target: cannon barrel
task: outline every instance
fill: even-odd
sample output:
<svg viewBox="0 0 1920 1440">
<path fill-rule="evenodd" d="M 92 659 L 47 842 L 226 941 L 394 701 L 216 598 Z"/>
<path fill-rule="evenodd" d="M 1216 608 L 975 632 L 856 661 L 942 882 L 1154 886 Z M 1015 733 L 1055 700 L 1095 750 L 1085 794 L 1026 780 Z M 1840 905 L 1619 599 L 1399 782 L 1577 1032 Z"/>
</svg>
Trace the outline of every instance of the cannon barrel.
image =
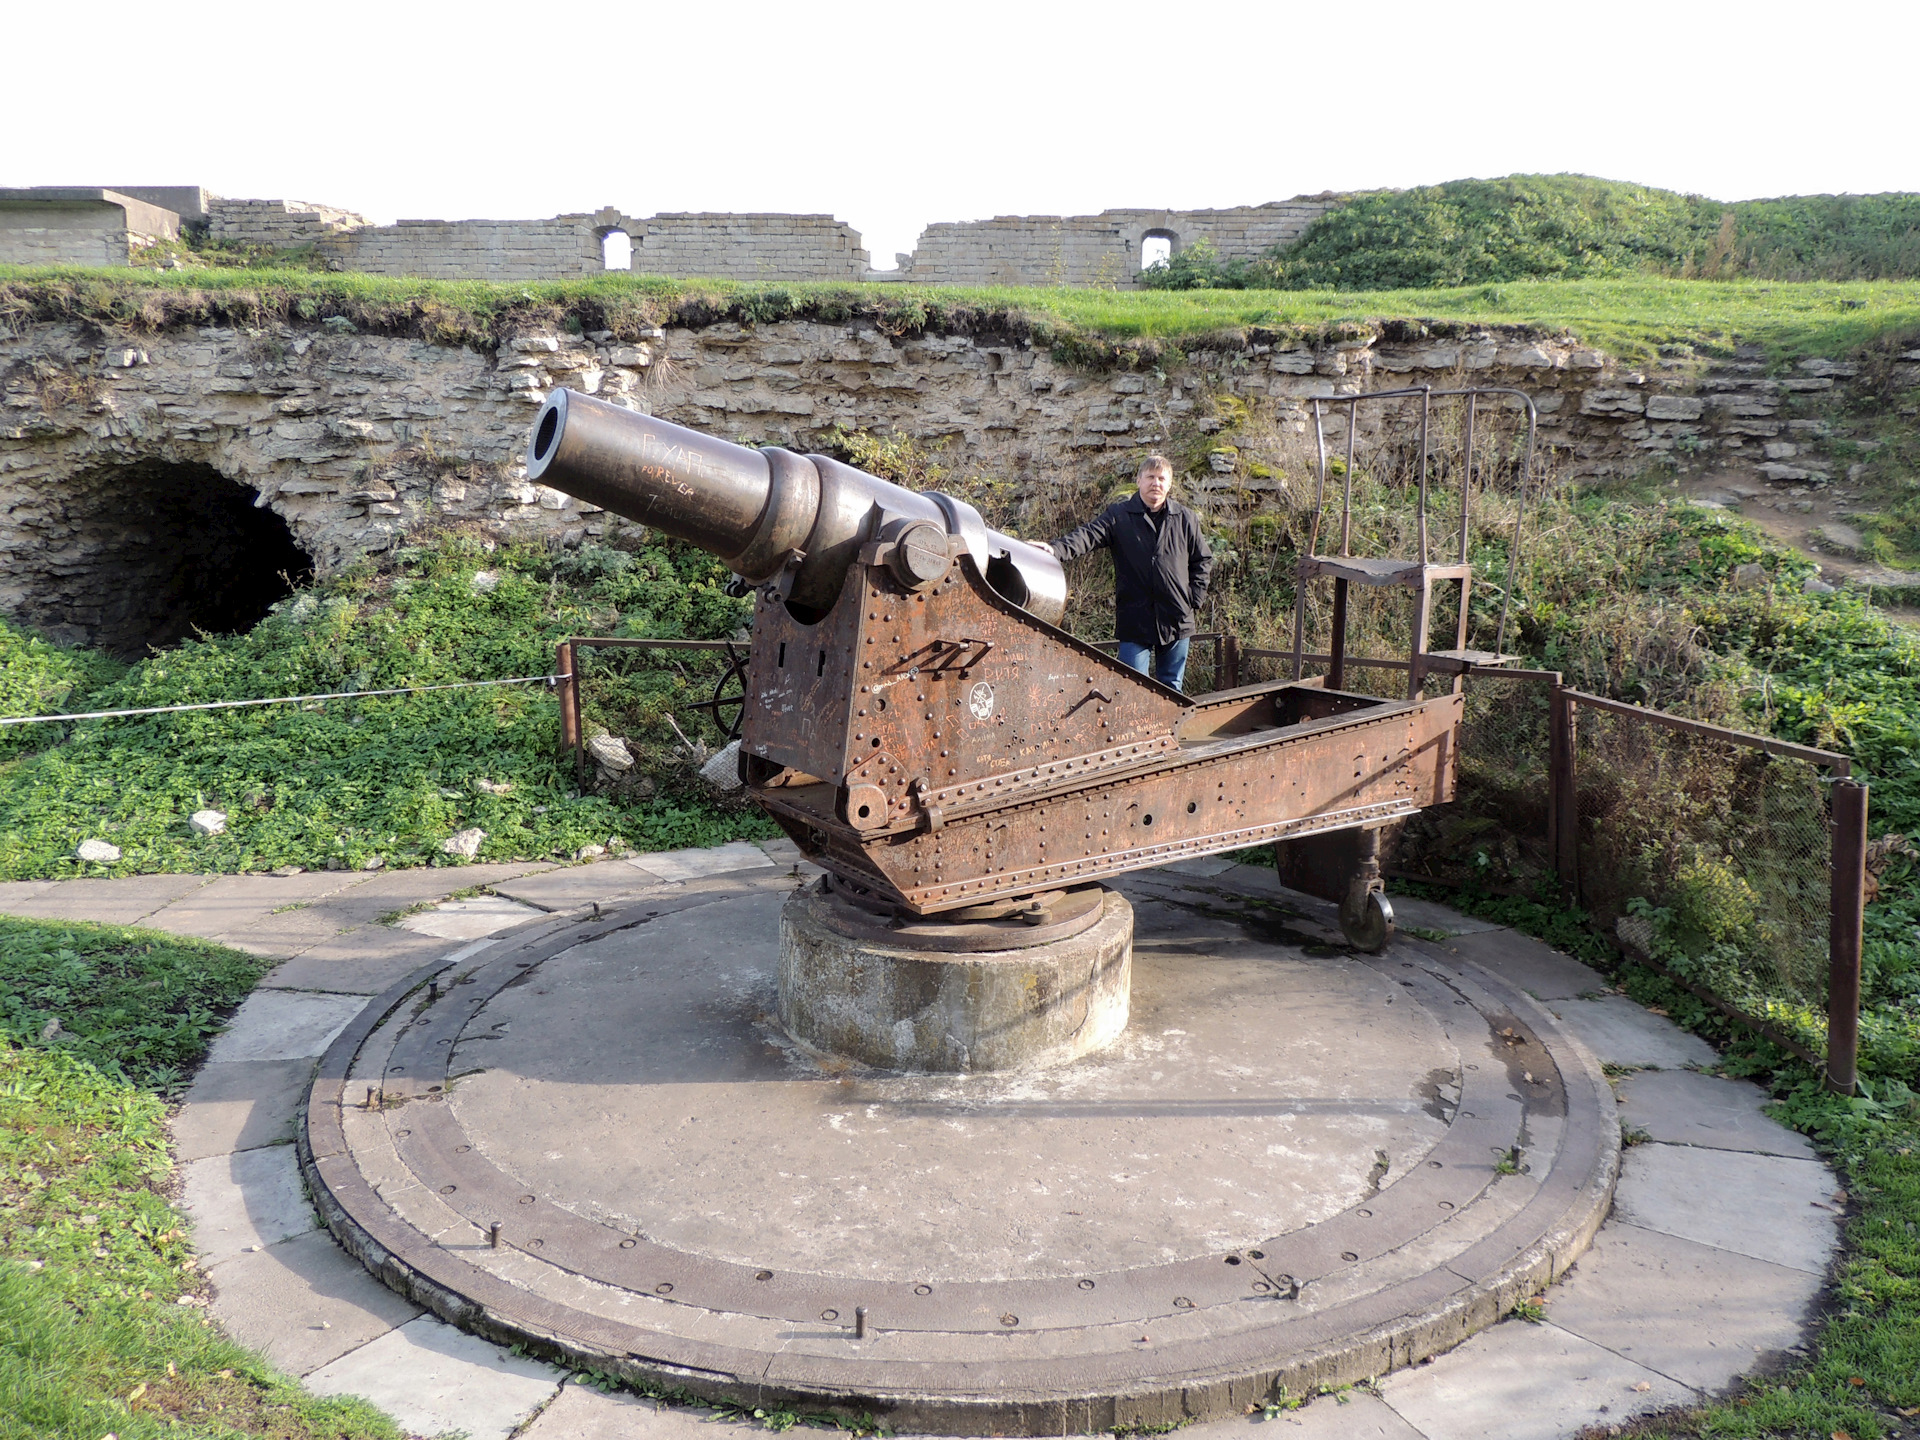
<svg viewBox="0 0 1920 1440">
<path fill-rule="evenodd" d="M 754 450 L 562 388 L 553 392 L 534 421 L 527 456 L 528 478 L 705 549 L 756 584 L 781 576 L 789 603 L 819 612 L 831 609 L 860 550 L 892 522 L 930 522 L 946 535 L 958 537 L 994 590 L 1052 626 L 1061 622 L 1067 596 L 1064 572 L 1050 553 L 988 528 L 974 507 L 947 495 L 915 493 L 832 459 L 773 448 Z"/>
</svg>

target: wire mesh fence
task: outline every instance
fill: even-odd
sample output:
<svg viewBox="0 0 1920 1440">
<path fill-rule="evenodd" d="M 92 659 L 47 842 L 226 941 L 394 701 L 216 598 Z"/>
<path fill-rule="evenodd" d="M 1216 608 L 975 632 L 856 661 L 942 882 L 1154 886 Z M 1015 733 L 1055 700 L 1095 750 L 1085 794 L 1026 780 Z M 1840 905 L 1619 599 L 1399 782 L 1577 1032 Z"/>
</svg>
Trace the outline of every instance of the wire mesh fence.
<svg viewBox="0 0 1920 1440">
<path fill-rule="evenodd" d="M 1770 998 L 1813 1007 L 1825 1004 L 1829 971 L 1831 812 L 1822 765 L 1807 756 L 1769 753 L 1726 731 L 1674 727 L 1587 702 L 1579 705 L 1573 750 L 1578 896 L 1597 924 L 1620 935 L 1630 949 L 1654 952 L 1679 974 L 1740 1005 L 1764 1010 Z"/>
<path fill-rule="evenodd" d="M 1473 884 L 1496 891 L 1535 892 L 1557 874 L 1553 849 L 1549 734 L 1554 672 L 1483 670 L 1464 677 L 1462 720 L 1456 764 L 1456 800 L 1450 805 L 1423 810 L 1410 819 L 1390 843 L 1386 863 L 1402 876 L 1453 885 Z M 1430 693 L 1451 682 L 1428 677 Z"/>
</svg>

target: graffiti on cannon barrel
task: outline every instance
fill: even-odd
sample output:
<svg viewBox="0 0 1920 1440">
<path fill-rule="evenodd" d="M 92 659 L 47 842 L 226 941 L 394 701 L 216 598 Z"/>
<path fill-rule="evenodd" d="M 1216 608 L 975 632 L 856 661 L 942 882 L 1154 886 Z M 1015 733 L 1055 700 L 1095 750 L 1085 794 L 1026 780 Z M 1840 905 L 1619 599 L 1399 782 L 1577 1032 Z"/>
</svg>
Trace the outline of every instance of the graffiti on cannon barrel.
<svg viewBox="0 0 1920 1440">
<path fill-rule="evenodd" d="M 1257 845 L 1355 832 L 1337 888 L 1343 930 L 1357 947 L 1381 949 L 1393 928 L 1376 861 L 1378 827 L 1452 798 L 1464 671 L 1509 658 L 1463 648 L 1430 653 L 1424 633 L 1434 583 L 1460 581 L 1465 615 L 1468 565 L 1303 555 L 1300 580 L 1400 586 L 1415 600 L 1414 677 L 1405 700 L 1347 692 L 1320 676 L 1184 697 L 1059 628 L 1068 589 L 1052 554 L 991 529 L 971 506 L 944 494 L 916 494 L 826 457 L 746 448 L 561 388 L 535 418 L 528 454 L 528 478 L 664 531 L 719 556 L 755 594 L 741 725 L 741 776 L 754 799 L 838 883 L 882 910 L 953 919 L 1019 910 L 1044 915 L 1056 895 L 1130 870 Z M 1456 676 L 1451 692 L 1423 696 L 1426 675 Z"/>
</svg>

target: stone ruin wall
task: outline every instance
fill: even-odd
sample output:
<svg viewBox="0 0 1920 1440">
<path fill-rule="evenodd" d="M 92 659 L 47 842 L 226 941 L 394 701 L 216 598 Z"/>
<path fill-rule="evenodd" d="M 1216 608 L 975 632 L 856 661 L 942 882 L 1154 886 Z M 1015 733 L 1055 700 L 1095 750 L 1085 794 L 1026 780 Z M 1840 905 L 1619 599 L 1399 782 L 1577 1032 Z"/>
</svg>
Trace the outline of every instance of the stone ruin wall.
<svg viewBox="0 0 1920 1440">
<path fill-rule="evenodd" d="M 21 198 L 29 192 L 0 189 L 0 264 L 43 265 L 125 266 L 139 250 L 160 240 L 178 237 L 181 226 L 178 214 L 121 192 L 81 188 L 68 190 L 42 190 L 32 199 Z"/>
<path fill-rule="evenodd" d="M 113 191 L 119 204 L 72 200 L 86 191 L 0 190 L 0 263 L 125 265 L 143 242 L 189 228 L 218 243 L 315 252 L 333 269 L 385 275 L 520 283 L 604 274 L 603 238 L 617 229 L 632 238 L 634 272 L 757 283 L 882 280 L 961 285 L 1065 285 L 1133 288 L 1138 282 L 1142 243 L 1149 235 L 1165 235 L 1176 252 L 1205 238 L 1225 257 L 1253 258 L 1291 239 L 1340 200 L 1330 195 L 1225 209 L 1182 211 L 1121 209 L 1088 216 L 1004 216 L 985 221 L 929 225 L 912 255 L 897 255 L 898 270 L 874 272 L 858 231 L 829 215 L 681 213 L 634 217 L 612 208 L 535 220 L 405 220 L 377 227 L 351 211 L 302 201 L 225 199 L 188 186 L 144 190 L 153 203 Z M 182 206 L 178 214 L 157 207 L 162 199 Z"/>
<path fill-rule="evenodd" d="M 140 463 L 206 464 L 280 516 L 323 575 L 447 521 L 480 527 L 497 538 L 571 546 L 602 537 L 617 520 L 524 477 L 526 426 L 549 390 L 561 384 L 736 440 L 821 449 L 833 428 L 897 433 L 946 446 L 941 461 L 959 475 L 994 474 L 1037 496 L 1066 482 L 1121 479 L 1139 454 L 1220 422 L 1206 418 L 1215 396 L 1233 395 L 1255 420 L 1304 435 L 1311 398 L 1408 383 L 1514 385 L 1537 396 L 1542 438 L 1566 476 L 1615 475 L 1666 454 L 1685 467 L 1745 457 L 1784 495 L 1825 480 L 1816 421 L 1792 418 L 1793 396 L 1845 383 L 1847 366 L 1813 360 L 1795 377 L 1769 377 L 1760 363 L 1640 372 L 1573 342 L 1495 336 L 1404 344 L 1359 340 L 1214 352 L 1152 372 L 1087 373 L 1019 343 L 960 335 L 888 336 L 866 324 L 793 323 L 675 328 L 630 345 L 607 335 L 521 334 L 493 354 L 326 328 L 203 329 L 114 338 L 74 324 L 42 324 L 0 339 L 0 611 L 83 643 L 87 625 L 69 623 L 116 582 L 88 552 L 89 516 L 109 507 Z M 1223 504 L 1247 504 L 1301 477 L 1257 479 L 1222 446 L 1213 470 L 1188 482 Z M 1911 355 L 1906 383 L 1920 383 L 1920 350 Z"/>
<path fill-rule="evenodd" d="M 1093 216 L 1000 216 L 987 221 L 932 224 L 925 229 L 913 254 L 896 256 L 901 278 L 920 283 L 968 285 L 1043 285 L 1131 287 L 1138 282 L 1142 243 L 1151 234 L 1169 237 L 1175 253 L 1204 238 L 1224 257 L 1254 258 L 1275 245 L 1291 242 L 1315 219 L 1339 202 L 1327 196 L 1256 206 L 1194 211 L 1109 210 Z"/>
</svg>

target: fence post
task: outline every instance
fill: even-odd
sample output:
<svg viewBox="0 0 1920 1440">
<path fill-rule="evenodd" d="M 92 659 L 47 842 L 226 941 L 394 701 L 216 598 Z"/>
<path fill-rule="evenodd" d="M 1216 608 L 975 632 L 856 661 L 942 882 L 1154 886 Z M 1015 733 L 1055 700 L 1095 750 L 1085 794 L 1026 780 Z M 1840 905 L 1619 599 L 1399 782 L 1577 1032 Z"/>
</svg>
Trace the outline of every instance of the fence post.
<svg viewBox="0 0 1920 1440">
<path fill-rule="evenodd" d="M 1578 810 L 1575 753 L 1577 719 L 1571 691 L 1556 682 L 1550 692 L 1549 760 L 1548 769 L 1550 850 L 1562 893 L 1570 903 L 1579 901 Z"/>
<path fill-rule="evenodd" d="M 575 664 L 575 646 L 571 640 L 563 640 L 557 645 L 555 674 L 561 678 L 557 681 L 557 696 L 560 714 L 560 753 L 574 752 L 576 768 L 580 765 L 581 736 L 579 694 Z"/>
<path fill-rule="evenodd" d="M 1868 830 L 1868 787 L 1851 780 L 1840 780 L 1833 785 L 1827 1064 L 1825 1082 L 1827 1090 L 1850 1096 L 1857 1088 L 1857 1059 L 1863 925 L 1865 864 Z"/>
<path fill-rule="evenodd" d="M 1240 683 L 1240 667 L 1239 646 L 1237 637 L 1230 632 L 1223 636 L 1223 646 L 1224 656 L 1223 663 L 1225 675 L 1224 683 L 1218 682 L 1216 688 L 1227 689 L 1237 688 Z"/>
</svg>

